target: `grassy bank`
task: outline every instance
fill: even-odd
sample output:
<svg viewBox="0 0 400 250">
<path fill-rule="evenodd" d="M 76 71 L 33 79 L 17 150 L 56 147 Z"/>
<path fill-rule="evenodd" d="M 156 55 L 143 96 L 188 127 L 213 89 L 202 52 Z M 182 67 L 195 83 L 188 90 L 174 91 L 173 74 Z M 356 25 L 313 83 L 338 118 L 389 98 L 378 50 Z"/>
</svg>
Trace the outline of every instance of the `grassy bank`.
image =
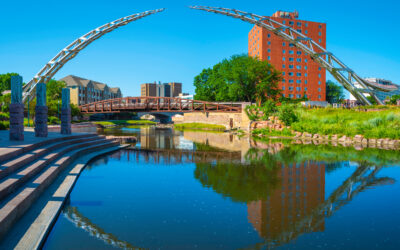
<svg viewBox="0 0 400 250">
<path fill-rule="evenodd" d="M 325 109 L 297 109 L 299 120 L 290 125 L 293 130 L 301 132 L 316 133 L 324 135 L 331 135 L 336 134 L 340 135 L 353 136 L 359 134 L 363 135 L 367 138 L 385 138 L 400 139 L 400 108 L 390 108 L 372 111 L 361 111 L 354 109 L 339 109 L 327 108 Z"/>
<path fill-rule="evenodd" d="M 174 124 L 174 128 L 178 129 L 179 130 L 199 130 L 216 131 L 224 131 L 226 130 L 225 126 L 221 125 L 208 124 L 200 123 L 183 123 L 181 124 Z"/>
<path fill-rule="evenodd" d="M 145 120 L 112 120 L 108 121 L 97 121 L 92 123 L 97 124 L 103 126 L 109 126 L 128 125 L 156 125 L 157 123 L 153 121 Z"/>
</svg>

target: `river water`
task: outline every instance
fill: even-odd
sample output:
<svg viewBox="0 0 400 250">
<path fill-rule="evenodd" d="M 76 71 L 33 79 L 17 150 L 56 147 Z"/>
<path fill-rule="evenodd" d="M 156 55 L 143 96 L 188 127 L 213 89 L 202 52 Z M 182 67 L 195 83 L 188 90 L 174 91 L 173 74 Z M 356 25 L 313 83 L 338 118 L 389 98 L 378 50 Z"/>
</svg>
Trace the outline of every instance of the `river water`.
<svg viewBox="0 0 400 250">
<path fill-rule="evenodd" d="M 254 141 L 246 137 L 241 138 L 224 133 L 185 132 L 149 127 L 130 127 L 102 131 L 99 133 L 119 135 L 135 135 L 139 141 L 128 148 L 93 159 L 83 171 L 45 244 L 43 249 L 111 249 L 116 248 L 173 249 L 343 249 L 400 249 L 400 157 L 397 151 L 374 149 L 357 150 L 352 147 L 293 144 L 289 141 Z"/>
</svg>

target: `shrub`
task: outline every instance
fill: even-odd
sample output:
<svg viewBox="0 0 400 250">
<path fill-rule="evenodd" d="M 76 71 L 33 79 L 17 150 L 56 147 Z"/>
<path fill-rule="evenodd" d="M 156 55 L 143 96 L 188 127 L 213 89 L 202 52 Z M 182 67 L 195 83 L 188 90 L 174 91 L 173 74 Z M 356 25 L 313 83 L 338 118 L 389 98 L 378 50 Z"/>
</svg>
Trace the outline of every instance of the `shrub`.
<svg viewBox="0 0 400 250">
<path fill-rule="evenodd" d="M 0 121 L 0 130 L 5 130 L 9 128 L 9 121 Z"/>
<path fill-rule="evenodd" d="M 7 113 L 0 113 L 0 121 L 8 121 L 9 119 L 9 114 Z"/>
<path fill-rule="evenodd" d="M 295 105 L 285 104 L 281 106 L 279 110 L 279 118 L 286 126 L 290 126 L 293 123 L 298 121 L 299 120 L 298 116 L 295 111 Z"/>
<path fill-rule="evenodd" d="M 60 119 L 57 117 L 53 116 L 49 116 L 48 119 L 48 124 L 60 124 Z"/>
</svg>

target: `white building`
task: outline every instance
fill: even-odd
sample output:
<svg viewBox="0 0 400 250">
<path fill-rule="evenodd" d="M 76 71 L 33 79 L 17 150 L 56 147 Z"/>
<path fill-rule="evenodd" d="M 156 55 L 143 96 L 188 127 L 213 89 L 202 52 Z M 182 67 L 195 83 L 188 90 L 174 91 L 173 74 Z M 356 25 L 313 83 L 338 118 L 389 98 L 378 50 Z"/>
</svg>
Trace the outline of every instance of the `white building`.
<svg viewBox="0 0 400 250">
<path fill-rule="evenodd" d="M 394 95 L 399 95 L 400 93 L 400 86 L 396 84 L 389 80 L 378 78 L 373 78 L 369 77 L 371 78 L 364 78 L 364 80 L 365 80 L 378 85 L 394 86 L 398 89 L 397 90 L 389 92 L 380 91 L 376 90 L 375 92 L 377 97 L 383 102 L 387 97 L 390 97 Z M 361 87 L 357 82 L 353 82 L 354 86 L 358 88 L 362 88 Z M 350 96 L 350 100 L 356 100 L 356 99 L 351 93 Z M 367 94 L 366 92 L 365 96 L 369 96 L 368 92 Z"/>
</svg>

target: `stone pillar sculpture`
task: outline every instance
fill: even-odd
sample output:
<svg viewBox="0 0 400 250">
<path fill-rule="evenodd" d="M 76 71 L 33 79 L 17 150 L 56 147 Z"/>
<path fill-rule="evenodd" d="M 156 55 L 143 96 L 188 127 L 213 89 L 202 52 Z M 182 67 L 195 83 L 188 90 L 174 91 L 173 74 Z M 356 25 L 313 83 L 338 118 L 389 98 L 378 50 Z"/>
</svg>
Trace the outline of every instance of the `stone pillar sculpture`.
<svg viewBox="0 0 400 250">
<path fill-rule="evenodd" d="M 22 102 L 22 77 L 18 75 L 16 76 L 11 76 L 11 103 L 9 108 L 10 110 L 10 123 L 9 140 L 17 140 L 21 141 L 24 140 L 24 105 Z"/>
<path fill-rule="evenodd" d="M 61 117 L 61 134 L 71 134 L 71 118 L 70 99 L 70 89 L 68 88 L 63 88 L 62 91 L 62 98 Z"/>
<path fill-rule="evenodd" d="M 47 137 L 48 133 L 48 127 L 47 123 L 48 119 L 48 108 L 46 105 L 46 84 L 42 83 L 38 83 L 36 86 L 36 97 L 35 118 L 35 136 L 38 137 Z"/>
</svg>

